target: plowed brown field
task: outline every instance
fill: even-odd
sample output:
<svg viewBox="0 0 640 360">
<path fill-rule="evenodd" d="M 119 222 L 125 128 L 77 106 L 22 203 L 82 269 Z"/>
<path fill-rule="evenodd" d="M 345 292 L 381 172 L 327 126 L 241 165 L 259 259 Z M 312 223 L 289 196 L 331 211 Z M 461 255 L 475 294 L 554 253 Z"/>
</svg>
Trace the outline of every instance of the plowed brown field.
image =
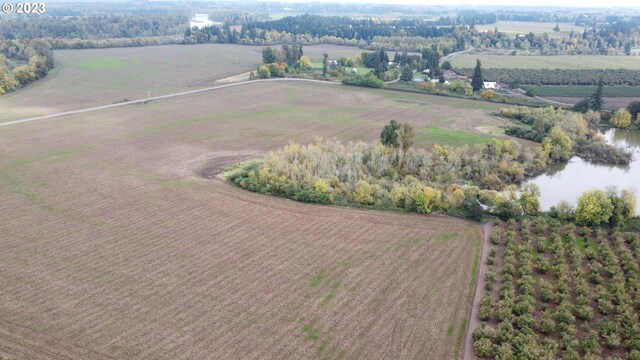
<svg viewBox="0 0 640 360">
<path fill-rule="evenodd" d="M 54 52 L 56 67 L 43 79 L 29 85 L 27 89 L 0 96 L 0 122 L 120 102 L 141 99 L 209 86 L 215 85 L 217 80 L 241 73 L 255 70 L 261 62 L 261 47 L 223 44 L 204 44 L 200 45 L 174 45 L 147 47 L 74 50 L 58 50 Z M 362 50 L 354 47 L 322 45 L 304 47 L 304 53 L 314 61 L 321 61 L 324 52 L 328 53 L 331 57 L 356 57 Z"/>
<path fill-rule="evenodd" d="M 209 178 L 230 163 L 261 155 L 290 141 L 311 142 L 317 136 L 372 140 L 377 137 L 383 124 L 392 119 L 411 121 L 419 127 L 439 122 L 452 130 L 471 131 L 479 124 L 492 124 L 486 110 L 473 110 L 474 102 L 408 95 L 409 102 L 398 102 L 396 94 L 371 90 L 303 84 L 272 83 L 248 86 L 0 128 L 0 354 L 19 359 L 299 359 L 330 358 L 361 359 L 452 359 L 459 355 L 469 309 L 473 262 L 479 251 L 480 234 L 477 225 L 452 218 L 310 205 L 248 192 Z"/>
</svg>

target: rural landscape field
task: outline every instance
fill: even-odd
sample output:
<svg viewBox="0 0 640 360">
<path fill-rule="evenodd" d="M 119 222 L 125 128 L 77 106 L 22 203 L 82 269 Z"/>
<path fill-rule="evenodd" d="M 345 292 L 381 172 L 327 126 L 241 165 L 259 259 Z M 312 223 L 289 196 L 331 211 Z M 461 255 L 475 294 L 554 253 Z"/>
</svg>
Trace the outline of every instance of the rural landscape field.
<svg viewBox="0 0 640 360">
<path fill-rule="evenodd" d="M 0 360 L 38 359 L 640 359 L 640 190 L 637 181 L 640 171 L 640 56 L 640 9 L 518 8 L 377 4 L 285 3 L 125 3 L 52 3 L 34 7 L 28 16 L 4 5 L 0 25 Z"/>
<path fill-rule="evenodd" d="M 478 256 L 480 233 L 473 224 L 451 218 L 418 216 L 321 207 L 247 193 L 219 181 L 216 174 L 225 166 L 247 158 L 257 157 L 291 140 L 311 143 L 317 135 L 345 140 L 374 140 L 380 127 L 390 118 L 415 122 L 428 140 L 429 128 L 443 124 L 443 140 L 454 142 L 463 135 L 485 137 L 469 124 L 494 124 L 486 109 L 472 110 L 474 104 L 422 96 L 398 97 L 393 94 L 295 82 L 246 86 L 1 128 L 2 146 L 0 169 L 3 213 L 10 214 L 2 228 L 2 332 L 0 350 L 26 358 L 64 358 L 143 357 L 202 358 L 217 348 L 216 358 L 235 358 L 353 356 L 370 358 L 421 357 L 428 353 L 446 357 L 459 351 L 473 278 L 474 258 Z M 62 72 L 42 86 L 63 86 L 70 79 Z M 41 88 L 35 86 L 2 100 L 13 101 Z M 389 349 L 384 354 L 369 346 L 372 342 Z M 425 116 L 425 109 L 434 109 L 434 116 Z M 333 99 L 330 109 L 324 99 Z"/>
</svg>

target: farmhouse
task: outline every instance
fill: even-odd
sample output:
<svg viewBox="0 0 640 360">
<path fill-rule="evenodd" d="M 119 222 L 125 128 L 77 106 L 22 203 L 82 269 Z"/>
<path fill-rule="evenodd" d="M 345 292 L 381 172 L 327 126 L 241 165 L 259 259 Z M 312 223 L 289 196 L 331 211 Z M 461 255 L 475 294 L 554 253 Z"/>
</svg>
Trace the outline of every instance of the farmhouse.
<svg viewBox="0 0 640 360">
<path fill-rule="evenodd" d="M 487 90 L 490 89 L 496 89 L 497 87 L 497 83 L 495 82 L 483 82 L 483 89 Z"/>
</svg>

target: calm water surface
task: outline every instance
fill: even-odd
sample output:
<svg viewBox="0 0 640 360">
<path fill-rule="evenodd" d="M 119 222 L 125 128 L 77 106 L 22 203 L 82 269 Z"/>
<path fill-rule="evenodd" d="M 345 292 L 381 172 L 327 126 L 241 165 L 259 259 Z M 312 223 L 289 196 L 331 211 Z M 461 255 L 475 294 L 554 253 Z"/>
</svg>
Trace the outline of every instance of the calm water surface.
<svg viewBox="0 0 640 360">
<path fill-rule="evenodd" d="M 528 181 L 537 185 L 541 191 L 541 202 L 542 210 L 546 210 L 564 200 L 576 206 L 578 197 L 584 192 L 599 189 L 604 189 L 608 186 L 615 186 L 619 189 L 629 189 L 635 192 L 638 205 L 640 205 L 640 131 L 634 130 L 610 129 L 603 134 L 607 142 L 633 152 L 633 159 L 629 166 L 619 166 L 595 164 L 590 163 L 577 157 L 573 157 L 567 164 L 557 165 L 552 165 L 546 173 Z M 635 213 L 640 216 L 640 207 Z"/>
</svg>

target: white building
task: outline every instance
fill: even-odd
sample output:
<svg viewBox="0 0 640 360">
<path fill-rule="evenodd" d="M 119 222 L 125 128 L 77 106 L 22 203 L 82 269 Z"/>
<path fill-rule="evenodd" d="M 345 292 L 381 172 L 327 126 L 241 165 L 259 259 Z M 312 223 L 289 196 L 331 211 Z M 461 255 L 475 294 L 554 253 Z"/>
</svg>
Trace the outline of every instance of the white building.
<svg viewBox="0 0 640 360">
<path fill-rule="evenodd" d="M 496 89 L 496 82 L 483 82 L 483 89 L 487 90 L 490 89 Z"/>
</svg>

